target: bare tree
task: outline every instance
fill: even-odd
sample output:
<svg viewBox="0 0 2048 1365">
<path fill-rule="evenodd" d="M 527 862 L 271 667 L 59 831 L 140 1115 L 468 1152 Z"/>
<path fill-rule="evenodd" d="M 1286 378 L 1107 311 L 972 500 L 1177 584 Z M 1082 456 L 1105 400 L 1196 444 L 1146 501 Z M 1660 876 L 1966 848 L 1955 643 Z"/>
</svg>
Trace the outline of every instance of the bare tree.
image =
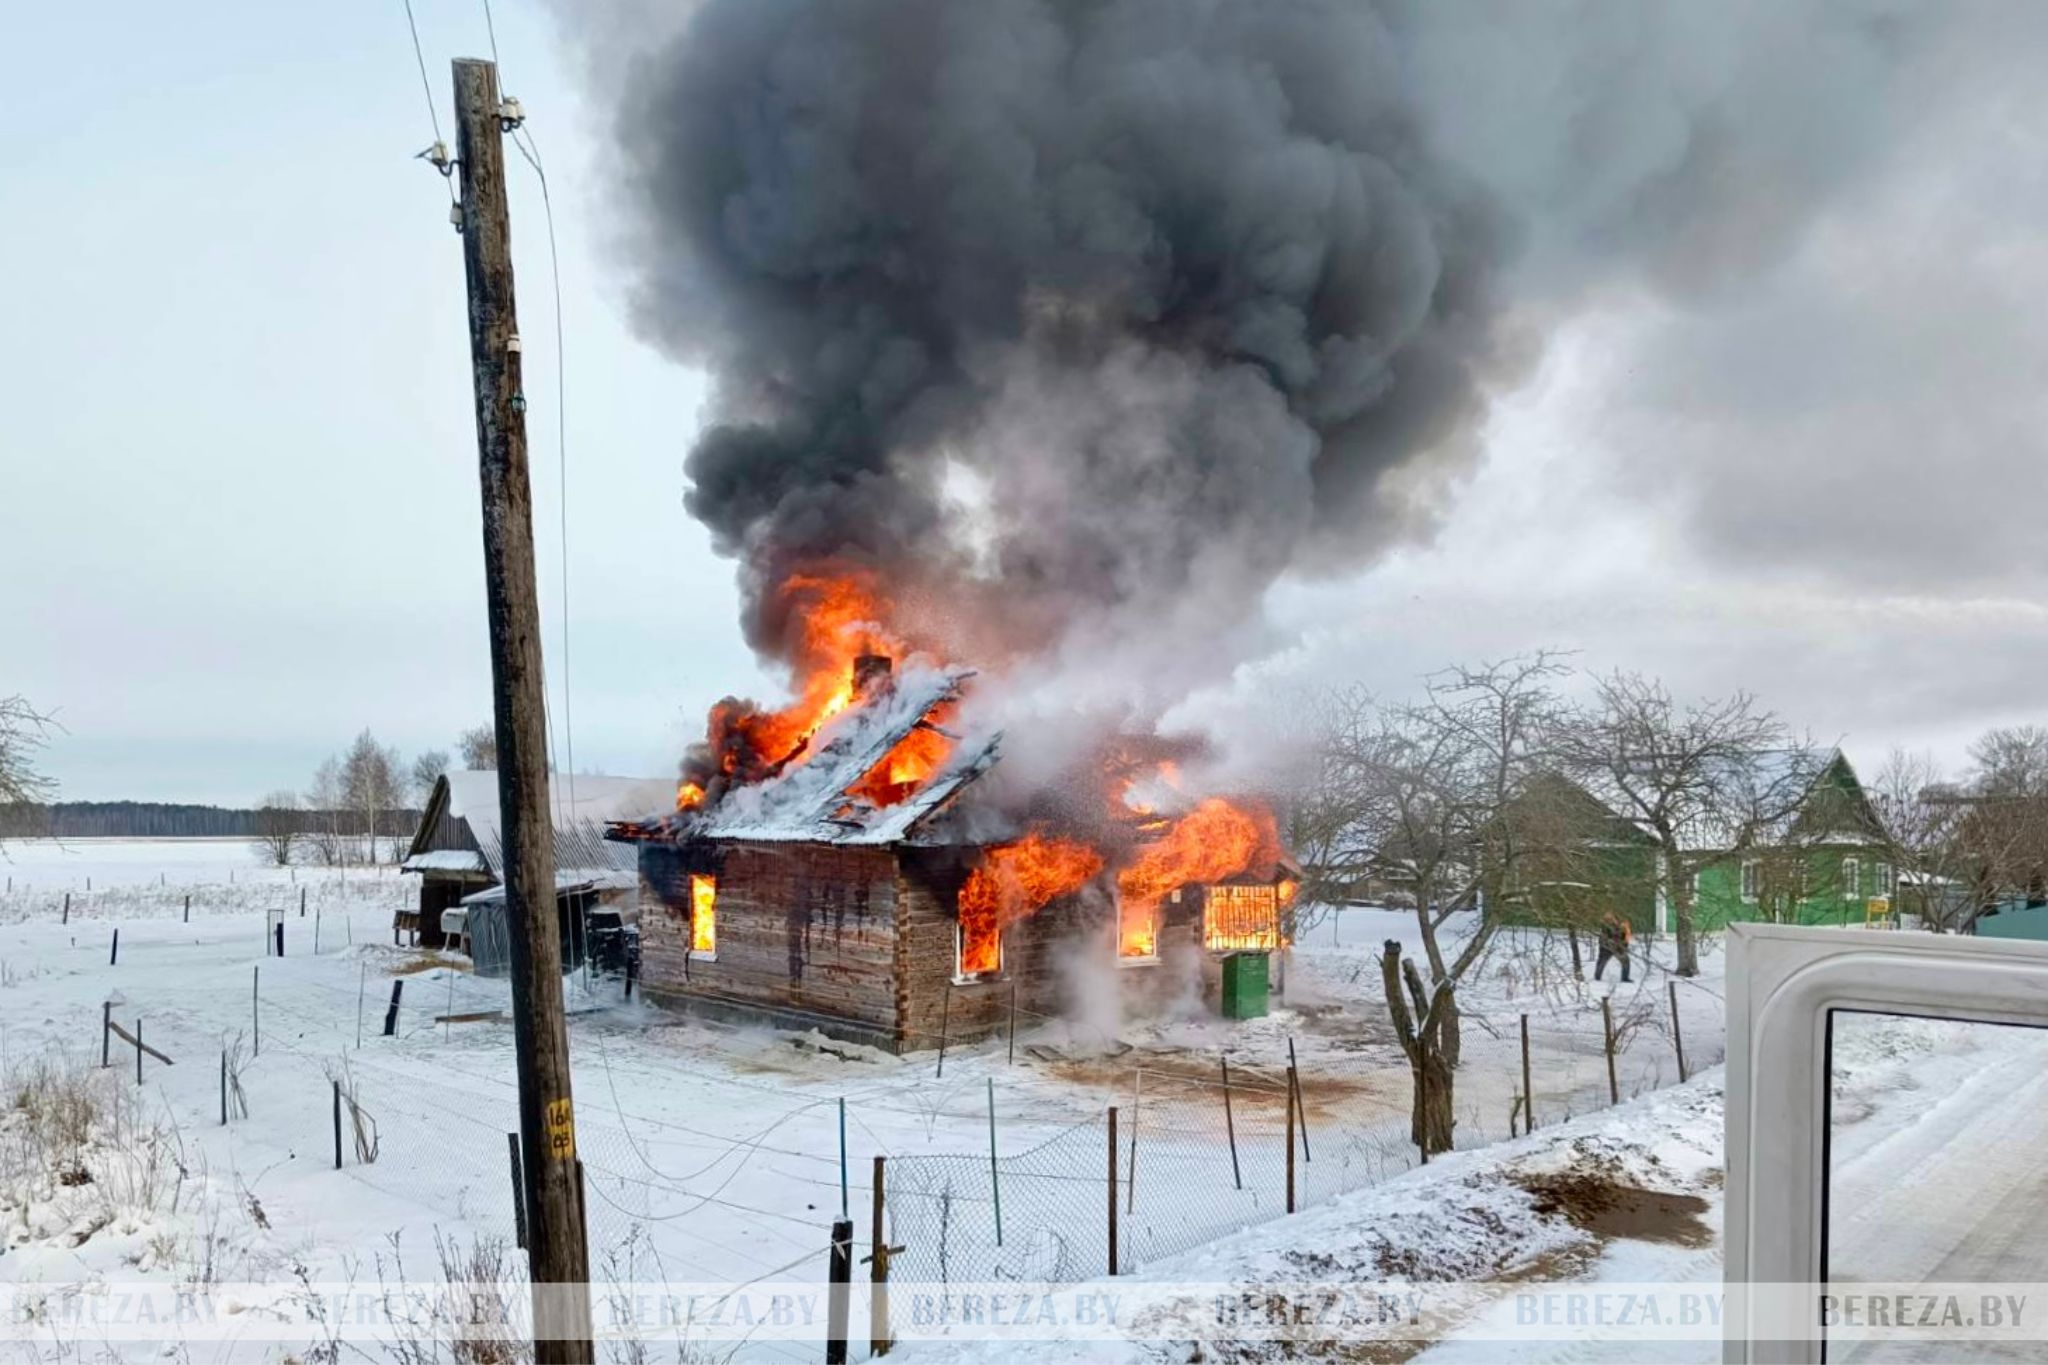
<svg viewBox="0 0 2048 1365">
<path fill-rule="evenodd" d="M 400 807 L 403 797 L 402 762 L 396 749 L 380 745 L 370 730 L 364 729 L 356 738 L 341 761 L 341 782 L 348 806 L 354 815 L 365 842 L 368 861 L 374 864 L 378 859 L 378 841 L 386 814 Z"/>
<path fill-rule="evenodd" d="M 266 795 L 254 814 L 252 845 L 259 855 L 276 866 L 288 866 L 292 861 L 294 852 L 304 832 L 306 821 L 299 799 L 294 792 L 279 790 Z"/>
<path fill-rule="evenodd" d="M 1699 972 L 1691 857 L 1705 846 L 1719 859 L 1738 858 L 1766 841 L 1794 813 L 1818 769 L 1810 742 L 1795 739 L 1783 722 L 1745 693 L 1692 704 L 1677 704 L 1661 682 L 1618 671 L 1598 681 L 1594 701 L 1557 729 L 1552 748 L 1562 769 L 1650 833 L 1659 845 L 1659 887 L 1674 916 L 1678 974 L 1691 977 Z"/>
<path fill-rule="evenodd" d="M 414 759 L 408 774 L 410 790 L 414 800 L 424 807 L 436 783 L 449 769 L 451 759 L 447 751 L 435 749 L 423 752 Z"/>
<path fill-rule="evenodd" d="M 1548 653 L 1444 671 L 1430 678 L 1421 701 L 1377 709 L 1356 692 L 1331 733 L 1334 748 L 1322 786 L 1333 807 L 1318 817 L 1324 827 L 1341 830 L 1338 842 L 1384 872 L 1394 870 L 1411 890 L 1428 981 L 1414 961 L 1401 962 L 1399 941 L 1389 941 L 1381 961 L 1386 1007 L 1414 1072 L 1413 1125 L 1416 1140 L 1426 1154 L 1448 1147 L 1453 1110 L 1452 1079 L 1461 1054 L 1457 986 L 1483 959 L 1499 926 L 1505 902 L 1485 890 L 1511 874 L 1525 851 L 1519 833 L 1503 830 L 1502 813 L 1528 780 L 1533 756 L 1559 705 L 1550 683 L 1564 668 Z M 1470 911 L 1462 941 L 1445 942 L 1451 915 Z"/>
<path fill-rule="evenodd" d="M 495 728 L 490 725 L 480 725 L 464 731 L 457 738 L 457 747 L 464 769 L 474 771 L 494 770 L 497 766 L 497 758 Z"/>
<path fill-rule="evenodd" d="M 40 771 L 36 761 L 55 723 L 51 714 L 39 711 L 21 695 L 0 698 L 0 835 L 28 835 L 42 832 L 46 818 L 45 805 L 55 791 L 55 783 Z"/>
<path fill-rule="evenodd" d="M 344 835 L 343 821 L 349 801 L 339 758 L 331 756 L 321 763 L 306 794 L 305 803 L 309 809 L 307 837 L 321 861 L 328 866 L 337 866 L 347 862 L 347 845 Z"/>
</svg>

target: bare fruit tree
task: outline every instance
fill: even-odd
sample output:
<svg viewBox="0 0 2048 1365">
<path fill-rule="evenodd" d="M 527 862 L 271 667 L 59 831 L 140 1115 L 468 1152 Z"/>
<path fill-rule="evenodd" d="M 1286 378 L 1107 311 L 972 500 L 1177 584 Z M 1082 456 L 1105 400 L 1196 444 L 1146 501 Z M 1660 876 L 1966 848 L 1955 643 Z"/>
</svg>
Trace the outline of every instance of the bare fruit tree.
<svg viewBox="0 0 2048 1365">
<path fill-rule="evenodd" d="M 37 710 L 25 697 L 14 695 L 0 699 L 0 836 L 38 834 L 43 826 L 44 807 L 56 786 L 37 766 L 37 758 L 55 724 L 52 715 Z"/>
<path fill-rule="evenodd" d="M 497 766 L 497 757 L 495 731 L 491 725 L 480 725 L 464 731 L 457 738 L 457 748 L 464 769 L 474 771 L 494 770 Z"/>
<path fill-rule="evenodd" d="M 1597 681 L 1593 702 L 1575 712 L 1556 732 L 1551 749 L 1562 770 L 1655 838 L 1658 851 L 1658 890 L 1673 914 L 1679 976 L 1699 974 L 1693 872 L 1702 861 L 1738 860 L 1767 841 L 1793 815 L 1820 767 L 1812 743 L 1795 738 L 1783 722 L 1744 692 L 1685 705 L 1675 701 L 1662 682 L 1619 670 Z"/>
<path fill-rule="evenodd" d="M 1537 752 L 1560 707 L 1551 681 L 1565 671 L 1554 655 L 1542 654 L 1446 670 L 1430 678 L 1420 701 L 1373 711 L 1339 730 L 1336 762 L 1350 773 L 1328 787 L 1347 796 L 1346 839 L 1370 853 L 1381 873 L 1398 877 L 1411 892 L 1427 981 L 1414 960 L 1401 961 L 1399 942 L 1389 939 L 1381 964 L 1386 1005 L 1414 1074 L 1413 1117 L 1417 1143 L 1428 1153 L 1446 1148 L 1453 1109 L 1452 1078 L 1461 1052 L 1457 986 L 1483 960 L 1500 926 L 1505 901 L 1486 891 L 1512 877 L 1530 850 L 1501 816 L 1529 780 Z M 1463 937 L 1450 937 L 1454 913 Z"/>
<path fill-rule="evenodd" d="M 252 845 L 259 855 L 274 866 L 288 866 L 293 860 L 293 855 L 305 831 L 306 815 L 296 794 L 285 789 L 267 794 L 254 813 Z"/>
</svg>

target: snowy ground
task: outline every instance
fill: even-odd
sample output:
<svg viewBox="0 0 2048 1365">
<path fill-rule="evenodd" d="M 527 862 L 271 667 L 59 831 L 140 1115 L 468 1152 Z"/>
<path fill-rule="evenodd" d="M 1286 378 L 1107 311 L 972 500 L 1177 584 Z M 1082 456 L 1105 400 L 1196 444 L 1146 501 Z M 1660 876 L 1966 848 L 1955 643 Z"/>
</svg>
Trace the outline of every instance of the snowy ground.
<svg viewBox="0 0 2048 1365">
<path fill-rule="evenodd" d="M 392 947 L 390 913 L 414 893 L 411 880 L 386 872 L 267 868 L 240 842 L 7 844 L 0 863 L 0 1066 L 16 1079 L 52 1059 L 91 1069 L 99 1060 L 102 1007 L 176 1064 L 146 1058 L 138 1089 L 133 1048 L 119 1039 L 96 1084 L 127 1096 L 126 1146 L 171 1153 L 145 1189 L 101 1141 L 82 1185 L 18 1179 L 0 1189 L 0 1286 L 42 1285 L 56 1301 L 107 1281 L 253 1284 L 242 1343 L 190 1346 L 192 1359 L 262 1359 L 292 1350 L 293 1286 L 439 1279 L 435 1239 L 513 1235 L 506 1134 L 516 1128 L 508 988 L 447 960 Z M 1077 1280 L 1102 1263 L 1074 1250 L 1101 1233 L 1104 1110 L 1119 1104 L 1138 1175 L 1125 1157 L 1123 1265 L 1140 1273 L 1235 1230 L 1310 1246 L 1304 1220 L 1282 1221 L 1284 1077 L 1290 1042 L 1299 1058 L 1310 1149 L 1298 1167 L 1299 1200 L 1315 1216 L 1342 1192 L 1390 1179 L 1414 1160 L 1405 1137 L 1408 1074 L 1387 1036 L 1376 959 L 1386 937 L 1417 950 L 1411 915 L 1351 909 L 1320 922 L 1297 951 L 1285 1001 L 1264 1021 L 1029 1022 L 1011 1064 L 1003 1040 L 948 1051 L 942 1076 L 930 1052 L 902 1059 L 774 1032 L 703 1027 L 624 1003 L 612 980 L 571 983 L 579 1155 L 586 1165 L 592 1254 L 599 1278 L 724 1286 L 820 1283 L 841 1191 L 838 1101 L 846 1100 L 847 1200 L 864 1256 L 872 1156 L 891 1158 L 891 1240 L 909 1244 L 898 1270 L 965 1281 L 1058 1268 Z M 1560 943 L 1511 937 L 1463 993 L 1467 1061 L 1458 1081 L 1461 1148 L 1506 1139 L 1520 1086 L 1519 1017 L 1530 1015 L 1538 1135 L 1608 1104 L 1600 1003 L 1607 993 L 1622 1047 L 1615 1082 L 1625 1098 L 1676 1079 L 1667 974 L 1651 968 L 1626 987 L 1574 980 Z M 1703 977 L 1680 984 L 1677 1001 L 1694 1070 L 1720 1059 L 1720 954 L 1709 952 Z M 1008 1234 L 1001 1249 L 977 1243 L 964 1218 L 986 1204 L 991 1079 Z M 800 1327 L 748 1336 L 739 1359 L 815 1359 L 821 1331 Z M 334 1169 L 333 1082 L 339 1078 L 364 1113 L 364 1162 L 352 1130 Z M 237 1050 L 248 1114 L 220 1123 L 221 1052 Z M 1228 1120 L 1212 1076 L 1227 1055 L 1236 1092 Z M 274 915 L 285 923 L 285 957 L 266 955 Z M 391 1037 L 382 1032 L 394 985 L 404 983 Z M 865 1339 L 865 1295 L 857 1295 L 853 1336 Z"/>
</svg>

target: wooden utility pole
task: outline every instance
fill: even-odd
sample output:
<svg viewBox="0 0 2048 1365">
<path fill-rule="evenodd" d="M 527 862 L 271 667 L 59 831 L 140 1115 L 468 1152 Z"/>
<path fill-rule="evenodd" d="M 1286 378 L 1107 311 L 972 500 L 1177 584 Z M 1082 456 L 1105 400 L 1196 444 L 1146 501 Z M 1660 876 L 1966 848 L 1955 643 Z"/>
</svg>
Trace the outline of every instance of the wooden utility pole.
<svg viewBox="0 0 2048 1365">
<path fill-rule="evenodd" d="M 582 1220 L 559 936 L 555 911 L 552 830 L 549 822 L 542 664 L 521 363 L 509 234 L 501 96 L 493 63 L 462 58 L 453 62 L 457 132 L 456 158 L 479 447 L 483 530 L 506 907 L 511 930 L 510 957 L 524 1180 L 537 1361 L 591 1362 L 588 1255 Z"/>
</svg>

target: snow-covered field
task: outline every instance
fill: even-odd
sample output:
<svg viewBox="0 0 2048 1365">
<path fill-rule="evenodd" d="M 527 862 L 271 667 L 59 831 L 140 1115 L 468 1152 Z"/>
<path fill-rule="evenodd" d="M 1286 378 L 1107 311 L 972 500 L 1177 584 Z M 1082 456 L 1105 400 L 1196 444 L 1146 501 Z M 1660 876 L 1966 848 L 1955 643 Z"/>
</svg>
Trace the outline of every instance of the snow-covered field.
<svg viewBox="0 0 2048 1365">
<path fill-rule="evenodd" d="M 267 868 L 240 842 L 7 844 L 0 895 L 0 1059 L 14 1095 L 38 1069 L 83 1071 L 119 1134 L 94 1133 L 69 1184 L 28 1162 L 53 1145 L 18 1113 L 0 1120 L 0 1214 L 0 1285 L 37 1287 L 58 1305 L 112 1283 L 237 1285 L 236 1341 L 188 1341 L 191 1359 L 266 1359 L 321 1340 L 305 1323 L 310 1285 L 378 1287 L 444 1278 L 435 1242 L 512 1237 L 514 1229 L 506 1135 L 517 1127 L 507 984 L 471 977 L 462 962 L 394 947 L 389 920 L 414 887 L 389 871 Z M 1297 1196 L 1309 1210 L 1406 1169 L 1407 1070 L 1386 1034 L 1376 958 L 1387 937 L 1417 949 L 1410 915 L 1350 909 L 1321 921 L 1296 952 L 1286 997 L 1267 1019 L 1235 1025 L 1205 1017 L 1112 1024 L 1117 1043 L 1105 1049 L 1100 1021 L 1030 1020 L 1011 1063 L 1004 1040 L 905 1059 L 766 1030 L 717 1029 L 623 1002 L 617 981 L 576 979 L 570 985 L 579 1156 L 585 1161 L 592 1260 L 599 1280 L 718 1286 L 822 1284 L 830 1229 L 842 1201 L 839 1101 L 846 1101 L 846 1202 L 865 1256 L 873 1156 L 889 1157 L 892 1241 L 907 1245 L 896 1274 L 971 1281 L 1021 1273 L 1085 1279 L 1102 1262 L 1076 1249 L 1103 1235 L 1102 1126 L 1108 1105 L 1123 1110 L 1123 1265 L 1144 1275 L 1235 1230 L 1309 1246 L 1302 1219 L 1282 1223 L 1284 1080 L 1290 1042 L 1299 1059 L 1307 1132 Z M 1627 987 L 1574 981 L 1556 943 L 1511 937 L 1462 995 L 1467 1060 L 1459 1078 L 1460 1147 L 1504 1140 L 1518 1117 L 1520 1015 L 1530 1015 L 1538 1134 L 1608 1104 L 1600 1003 L 1611 988 L 1624 1098 L 1675 1080 L 1667 974 L 1650 969 Z M 821 1326 L 723 1323 L 714 1354 L 750 1359 L 816 1359 Z M 1720 956 L 1677 993 L 1692 1068 L 1720 1058 Z M 991 1080 L 1006 1235 L 1001 1249 L 975 1231 L 988 1198 Z M 99 1071 L 102 1009 L 173 1062 L 163 1064 L 115 1038 L 107 1071 Z M 221 1123 L 222 1052 L 230 1053 L 246 1110 Z M 351 1112 L 340 1171 L 334 1167 L 335 1082 L 354 1097 Z M 1228 1119 L 1212 1075 L 1227 1054 L 1235 1090 Z M 285 924 L 285 957 L 266 953 L 274 915 Z M 855 1294 L 854 1339 L 866 1340 L 866 1294 Z"/>
</svg>

